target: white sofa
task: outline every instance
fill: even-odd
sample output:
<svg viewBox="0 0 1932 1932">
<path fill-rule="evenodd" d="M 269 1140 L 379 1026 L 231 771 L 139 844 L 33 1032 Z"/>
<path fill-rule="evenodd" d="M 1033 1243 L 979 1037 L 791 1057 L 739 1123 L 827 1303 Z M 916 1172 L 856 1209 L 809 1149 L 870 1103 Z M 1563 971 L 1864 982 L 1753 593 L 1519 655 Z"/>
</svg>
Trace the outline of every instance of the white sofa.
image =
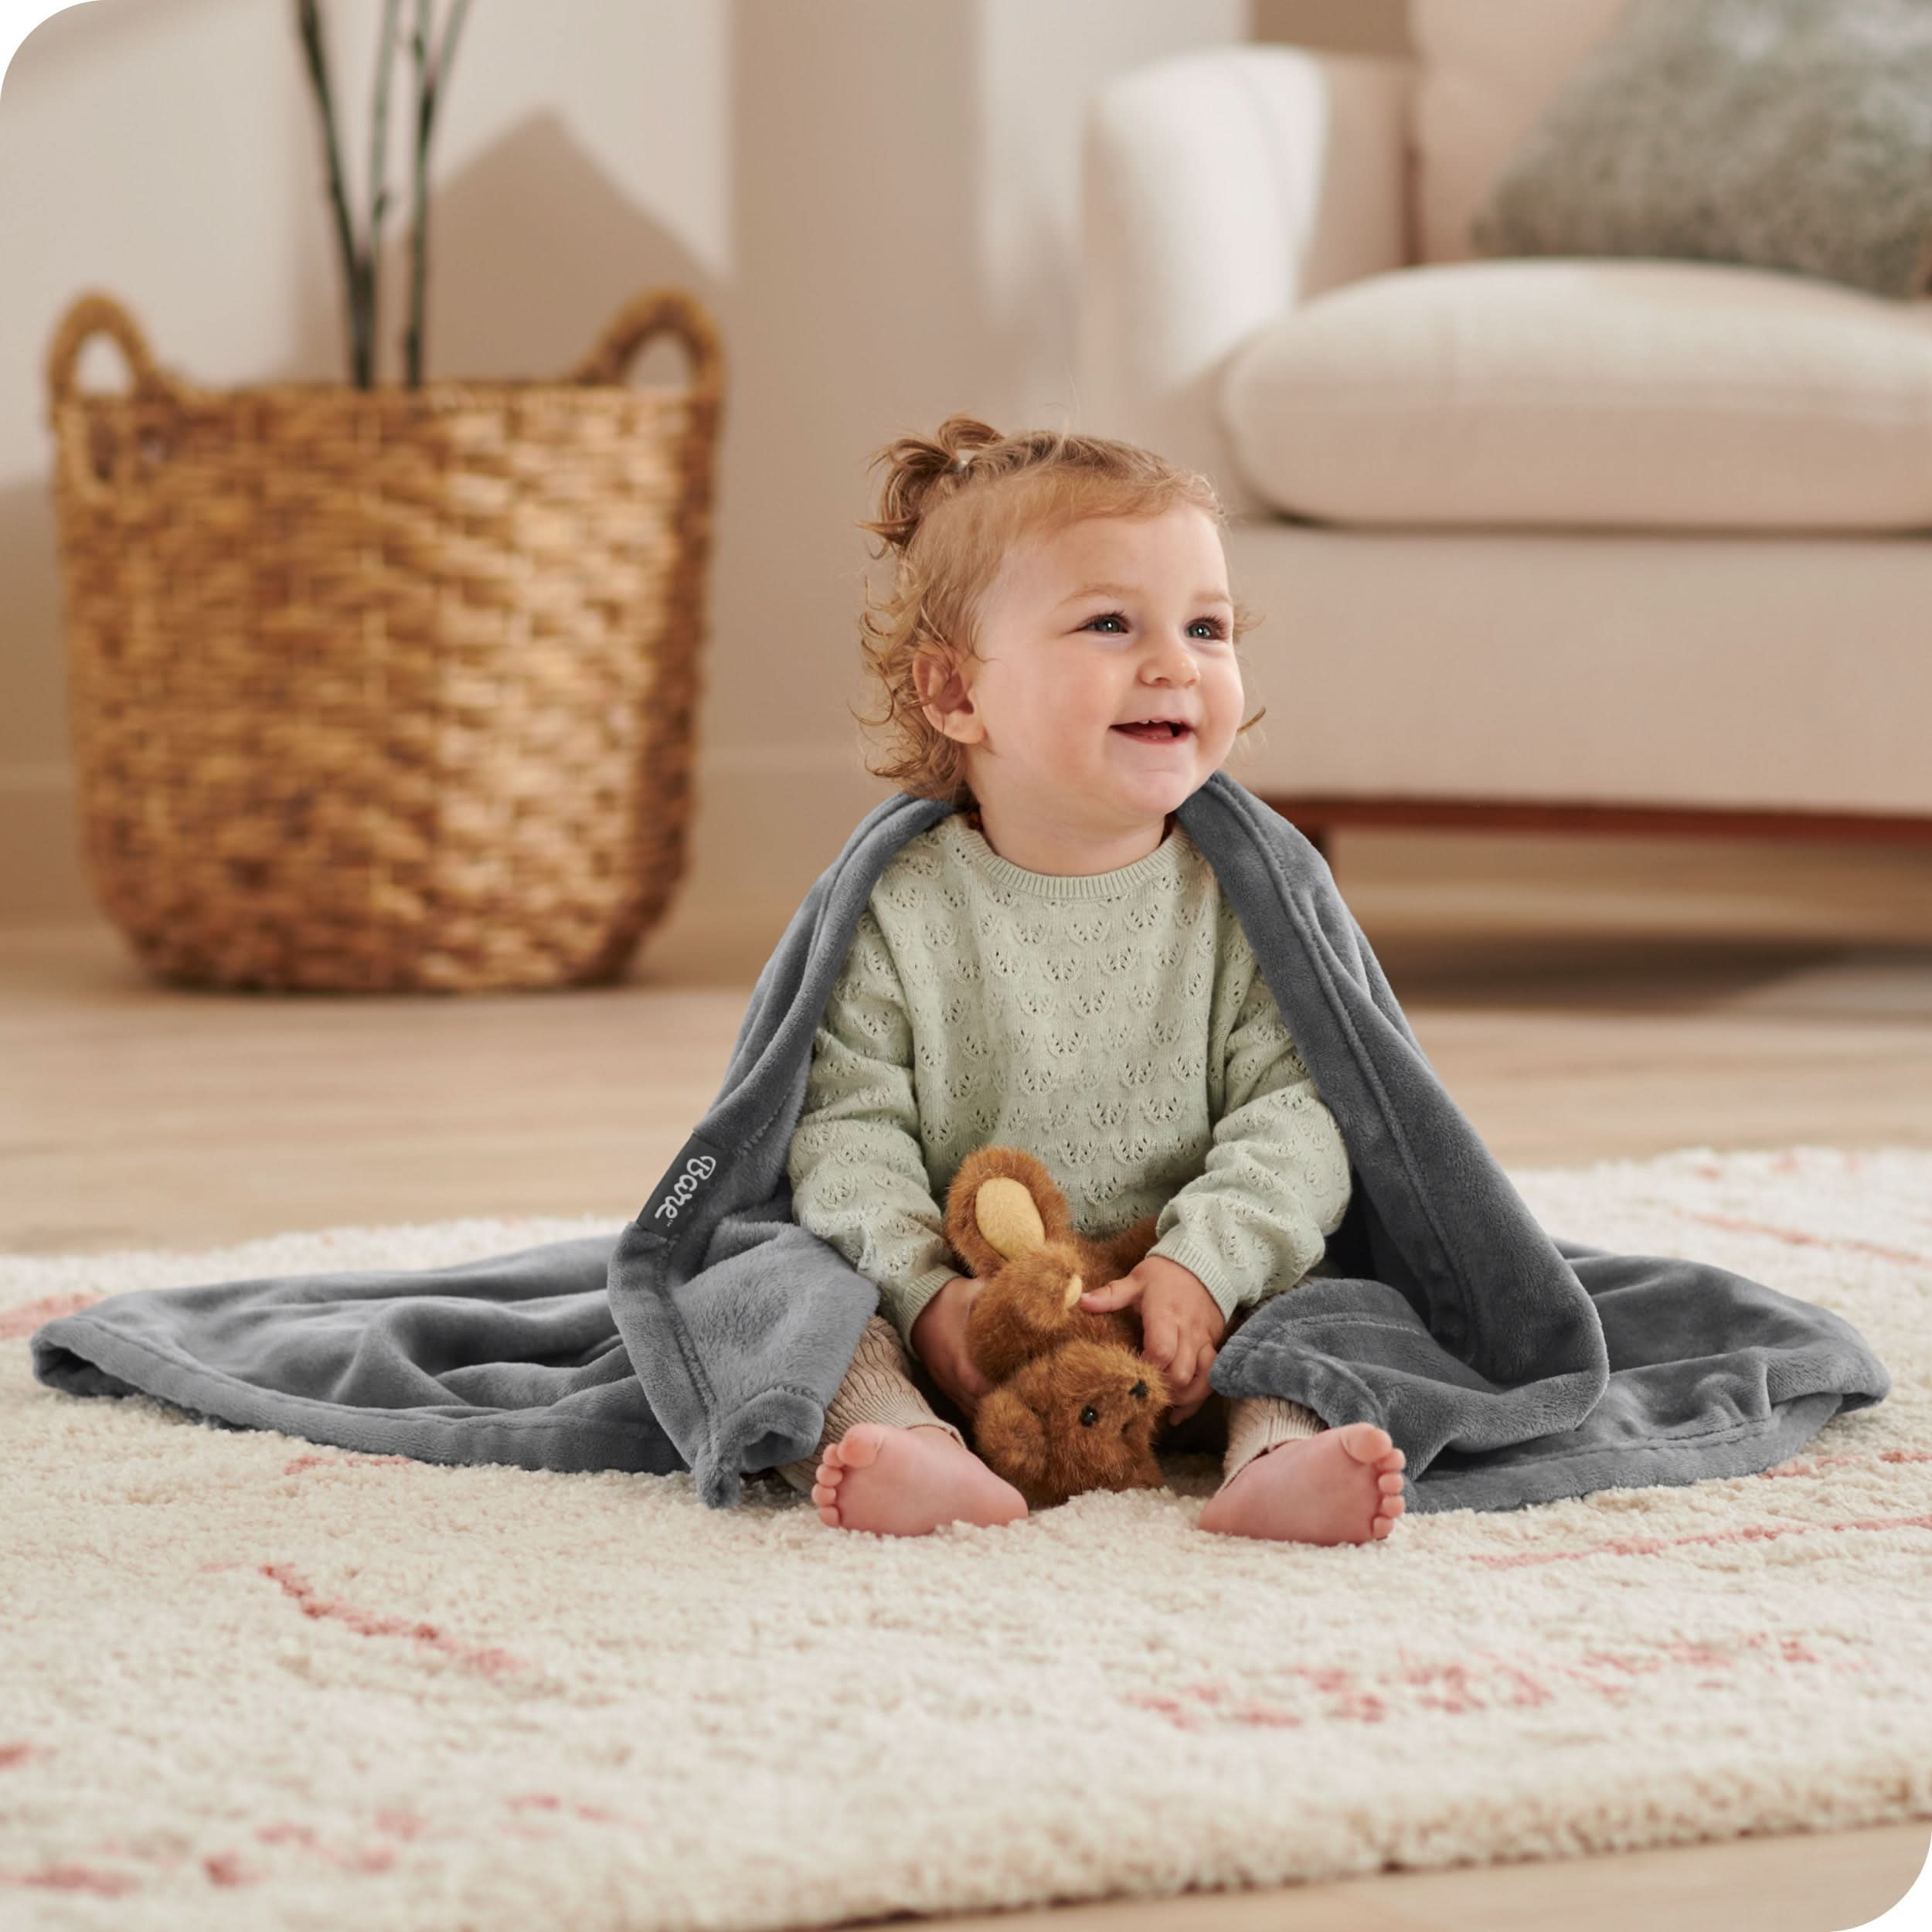
<svg viewBox="0 0 1932 1932">
<path fill-rule="evenodd" d="M 1227 546 L 1235 594 L 1265 617 L 1247 644 L 1250 695 L 1270 709 L 1230 768 L 1313 836 L 1346 823 L 1734 832 L 1932 841 L 1932 300 L 1897 303 L 1812 278 L 1719 264 L 1604 259 L 1477 260 L 1468 223 L 1498 168 L 1567 72 L 1612 23 L 1621 0 L 1413 0 L 1413 58 L 1383 59 L 1258 43 L 1206 49 L 1125 73 L 1095 93 L 1085 121 L 1077 427 L 1145 443 L 1210 474 L 1236 519 Z"/>
</svg>

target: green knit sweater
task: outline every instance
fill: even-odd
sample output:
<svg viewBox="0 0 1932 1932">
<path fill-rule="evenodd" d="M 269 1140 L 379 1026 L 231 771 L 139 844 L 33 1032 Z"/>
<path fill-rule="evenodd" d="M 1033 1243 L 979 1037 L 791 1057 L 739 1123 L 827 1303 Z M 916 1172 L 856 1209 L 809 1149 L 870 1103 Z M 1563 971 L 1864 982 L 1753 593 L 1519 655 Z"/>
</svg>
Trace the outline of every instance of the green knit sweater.
<svg viewBox="0 0 1932 1932">
<path fill-rule="evenodd" d="M 908 1340 L 917 1315 L 958 1270 L 942 1233 L 944 1192 L 967 1154 L 991 1142 L 1016 1145 L 1039 1157 L 1065 1192 L 1075 1228 L 1101 1236 L 1158 1210 L 1155 1248 L 1198 1275 L 1226 1316 L 1315 1272 L 1349 1202 L 1350 1167 L 1340 1131 L 1297 1051 L 1249 944 L 1209 866 L 1177 821 L 1153 853 L 1104 874 L 1067 876 L 1031 872 L 1002 858 L 960 811 L 905 841 L 876 882 L 816 1032 L 806 1094 L 787 1155 L 794 1219 L 829 1243 L 880 1290 L 882 1308 Z"/>
</svg>

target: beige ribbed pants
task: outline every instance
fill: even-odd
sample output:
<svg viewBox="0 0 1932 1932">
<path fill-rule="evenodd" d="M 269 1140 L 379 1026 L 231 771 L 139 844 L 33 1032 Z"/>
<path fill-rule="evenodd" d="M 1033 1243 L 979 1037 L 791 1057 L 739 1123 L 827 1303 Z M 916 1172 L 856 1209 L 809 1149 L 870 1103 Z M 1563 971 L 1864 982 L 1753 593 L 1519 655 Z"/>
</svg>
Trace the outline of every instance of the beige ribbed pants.
<svg viewBox="0 0 1932 1932">
<path fill-rule="evenodd" d="M 959 1428 L 937 1413 L 926 1391 L 937 1393 L 922 1364 L 915 1362 L 889 1318 L 876 1312 L 862 1333 L 852 1364 L 827 1410 L 825 1429 L 817 1450 L 806 1458 L 778 1467 L 787 1483 L 809 1495 L 818 1461 L 828 1446 L 859 1422 L 870 1421 L 901 1427 L 936 1426 L 971 1448 Z M 1214 1439 L 1213 1411 L 1226 1410 L 1223 1488 L 1253 1458 L 1282 1442 L 1320 1433 L 1326 1427 L 1317 1415 L 1303 1406 L 1271 1397 L 1226 1398 L 1213 1391 L 1196 1414 L 1168 1438 L 1172 1447 L 1188 1447 L 1190 1438 L 1210 1447 Z"/>
</svg>

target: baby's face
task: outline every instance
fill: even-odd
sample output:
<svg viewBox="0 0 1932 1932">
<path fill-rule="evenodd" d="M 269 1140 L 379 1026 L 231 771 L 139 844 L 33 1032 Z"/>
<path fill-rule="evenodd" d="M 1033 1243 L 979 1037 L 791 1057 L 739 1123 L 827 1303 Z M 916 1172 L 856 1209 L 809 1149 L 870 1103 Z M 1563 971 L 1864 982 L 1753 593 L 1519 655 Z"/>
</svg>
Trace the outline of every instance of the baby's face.
<svg viewBox="0 0 1932 1932">
<path fill-rule="evenodd" d="M 1182 505 L 1151 519 L 1090 518 L 1010 553 L 981 607 L 978 661 L 965 666 L 972 703 L 957 733 L 967 741 L 971 782 L 978 798 L 1100 839 L 1158 823 L 1202 784 L 1228 753 L 1240 723 L 1245 695 L 1230 631 L 1233 614 L 1219 532 L 1206 512 Z M 1189 727 L 1182 736 L 1138 736 L 1119 728 L 1138 719 L 1170 716 Z"/>
</svg>

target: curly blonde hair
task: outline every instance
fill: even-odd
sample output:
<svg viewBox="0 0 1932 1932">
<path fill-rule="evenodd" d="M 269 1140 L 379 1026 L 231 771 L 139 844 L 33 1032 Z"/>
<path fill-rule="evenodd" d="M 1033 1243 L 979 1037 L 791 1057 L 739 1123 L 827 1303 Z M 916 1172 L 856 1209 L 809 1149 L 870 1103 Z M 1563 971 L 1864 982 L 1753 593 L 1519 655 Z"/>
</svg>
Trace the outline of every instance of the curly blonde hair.
<svg viewBox="0 0 1932 1932">
<path fill-rule="evenodd" d="M 1061 430 L 1036 428 L 1005 435 L 971 416 L 954 414 L 930 437 L 903 435 L 875 452 L 867 468 L 887 463 L 876 518 L 859 524 L 885 540 L 876 558 L 897 552 L 893 582 L 883 600 L 867 586 L 860 627 L 866 670 L 886 705 L 882 715 L 852 714 L 865 726 L 888 726 L 893 736 L 883 762 L 866 768 L 918 796 L 944 798 L 958 808 L 974 802 L 966 776 L 965 747 L 937 729 L 925 716 L 913 667 L 928 652 L 951 662 L 977 655 L 978 611 L 1008 550 L 1016 542 L 1048 536 L 1087 516 L 1149 517 L 1179 504 L 1193 505 L 1225 528 L 1228 518 L 1209 481 L 1133 444 Z M 1236 600 L 1230 633 L 1235 646 L 1258 619 Z M 1244 733 L 1265 714 L 1265 706 L 1239 727 Z"/>
</svg>

